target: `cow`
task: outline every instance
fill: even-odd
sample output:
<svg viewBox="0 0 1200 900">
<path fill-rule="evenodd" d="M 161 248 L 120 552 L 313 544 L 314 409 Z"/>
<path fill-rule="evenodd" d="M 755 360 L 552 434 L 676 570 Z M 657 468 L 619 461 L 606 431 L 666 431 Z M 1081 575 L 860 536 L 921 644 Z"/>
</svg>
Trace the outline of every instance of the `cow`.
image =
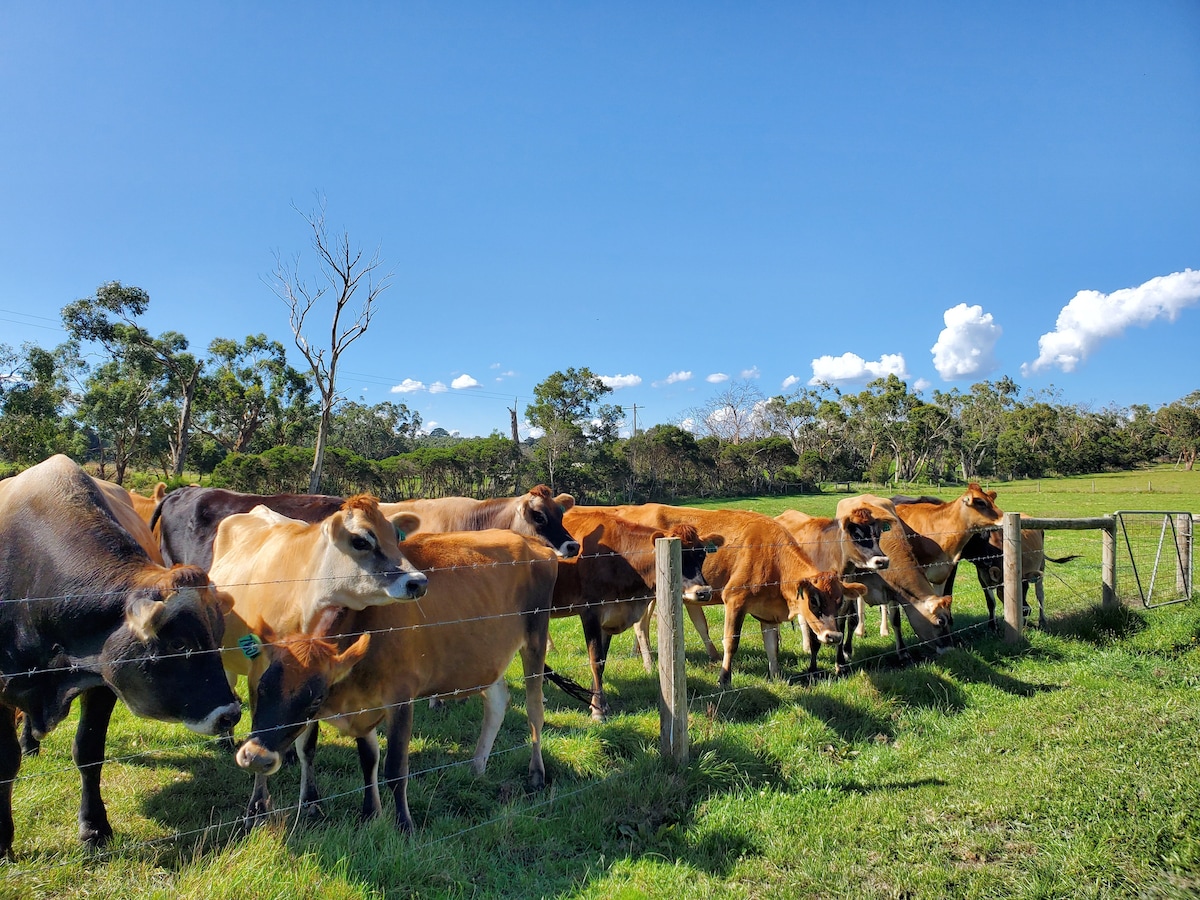
<svg viewBox="0 0 1200 900">
<path fill-rule="evenodd" d="M 105 497 L 111 511 L 119 522 L 134 538 L 147 553 L 151 560 L 160 565 L 166 565 L 157 539 L 149 526 L 148 521 L 142 514 L 146 508 L 143 503 L 139 510 L 139 503 L 133 498 L 141 496 L 114 483 L 93 477 L 93 482 Z M 143 502 L 149 500 L 142 497 Z"/>
<path fill-rule="evenodd" d="M 158 504 L 165 498 L 167 491 L 167 485 L 161 481 L 157 482 L 149 498 L 131 489 L 128 489 L 129 499 L 136 513 L 149 525 Z"/>
<path fill-rule="evenodd" d="M 319 799 L 312 768 L 318 718 L 356 739 L 365 788 L 362 816 L 366 820 L 381 813 L 378 779 L 379 746 L 375 728 L 387 721 L 388 750 L 383 777 L 394 793 L 396 826 L 407 833 L 415 827 L 406 798 L 414 699 L 434 695 L 483 694 L 484 721 L 472 759 L 473 773 L 481 776 L 503 718 L 509 695 L 504 673 L 517 653 L 521 653 L 531 734 L 530 785 L 537 790 L 545 785 L 545 771 L 540 740 L 544 717 L 542 691 L 548 629 L 558 565 L 556 552 L 510 531 L 497 529 L 478 532 L 414 534 L 405 544 L 406 555 L 429 575 L 429 592 L 422 603 L 375 607 L 345 616 L 336 632 L 264 647 L 270 659 L 258 686 L 250 735 L 238 750 L 237 763 L 256 774 L 256 788 L 247 817 L 258 818 L 271 807 L 265 779 L 280 767 L 283 752 L 307 729 L 307 735 L 297 744 L 301 763 L 301 805 L 313 811 Z"/>
<path fill-rule="evenodd" d="M 563 526 L 563 516 L 574 504 L 574 498 L 568 494 L 553 496 L 546 485 L 538 485 L 521 496 L 481 500 L 465 497 L 452 497 L 410 500 L 381 504 L 386 516 L 399 512 L 410 512 L 420 517 L 422 530 L 428 532 L 475 531 L 489 529 L 507 529 L 550 546 L 561 558 L 571 558 L 579 552 L 579 545 Z"/>
<path fill-rule="evenodd" d="M 972 562 L 975 566 L 980 586 L 985 596 L 988 612 L 988 628 L 995 631 L 997 627 L 995 612 L 998 597 L 1003 605 L 1003 532 L 996 530 L 973 535 L 960 553 L 960 560 Z M 1027 620 L 1031 613 L 1027 600 L 1028 587 L 1033 583 L 1038 604 L 1038 627 L 1044 629 L 1046 625 L 1044 585 L 1045 562 L 1065 563 L 1081 557 L 1078 553 L 1062 557 L 1051 557 L 1044 553 L 1044 531 L 1037 529 L 1021 529 L 1022 542 L 1022 613 Z M 947 590 L 952 590 L 954 574 L 950 575 Z"/>
<path fill-rule="evenodd" d="M 37 741 L 65 718 L 74 699 L 79 698 L 81 712 L 72 753 L 82 779 L 79 838 L 89 846 L 102 846 L 113 834 L 100 791 L 107 727 L 118 698 L 136 715 L 181 723 L 203 735 L 231 729 L 240 717 L 240 704 L 224 678 L 219 651 L 229 598 L 216 591 L 203 571 L 188 565 L 168 569 L 156 564 L 118 521 L 98 485 L 70 458 L 58 454 L 0 483 L 0 856 L 13 856 L 12 794 L 22 758 L 15 725 L 18 711 L 24 714 Z"/>
<path fill-rule="evenodd" d="M 241 675 L 248 679 L 251 693 L 267 661 L 255 649 L 255 639 L 265 627 L 280 636 L 313 632 L 324 615 L 402 601 L 416 600 L 425 594 L 429 580 L 401 552 L 397 528 L 417 529 L 417 517 L 404 513 L 396 523 L 383 516 L 376 498 L 365 494 L 343 500 L 338 510 L 314 523 L 289 518 L 263 505 L 222 518 L 216 532 L 209 575 L 234 601 L 226 623 L 224 664 L 232 682 Z"/>
<path fill-rule="evenodd" d="M 748 614 L 759 620 L 771 678 L 781 677 L 778 659 L 779 623 L 799 617 L 821 643 L 838 644 L 842 640 L 836 624 L 846 590 L 856 595 L 863 589 L 853 582 L 844 583 L 837 578 L 820 581 L 814 577 L 821 573 L 782 525 L 766 515 L 744 510 L 709 510 L 652 503 L 632 506 L 602 507 L 630 520 L 662 529 L 682 524 L 690 524 L 703 534 L 719 535 L 722 541 L 715 553 L 708 555 L 703 567 L 704 577 L 713 590 L 709 602 L 724 605 L 724 652 L 720 655 L 709 637 L 701 603 L 684 603 L 705 644 L 711 660 L 721 659 L 719 686 L 726 690 L 731 684 L 732 661 L 740 643 L 742 628 Z M 636 628 L 640 647 L 648 647 L 648 616 L 644 616 Z"/>
<path fill-rule="evenodd" d="M 853 575 L 858 571 L 877 572 L 888 568 L 889 560 L 880 545 L 881 535 L 892 527 L 880 509 L 865 502 L 859 496 L 840 500 L 832 518 L 812 516 L 796 510 L 788 510 L 774 517 L 790 532 L 802 549 L 821 570 L 837 572 L 842 575 Z M 845 609 L 839 620 L 839 629 L 843 635 L 842 642 L 838 644 L 835 671 L 840 674 L 847 669 L 858 615 L 857 604 Z M 820 645 L 809 640 L 810 632 L 806 628 L 803 633 L 805 650 L 810 653 L 810 672 L 816 671 L 816 660 Z"/>
<path fill-rule="evenodd" d="M 155 509 L 149 525 L 158 534 L 164 560 L 169 564 L 179 562 L 194 564 L 207 571 L 212 564 L 213 544 L 218 527 L 225 517 L 238 513 L 246 513 L 261 505 L 290 518 L 308 522 L 319 521 L 341 508 L 345 498 L 329 495 L 284 493 L 269 495 L 250 494 L 218 488 L 190 486 L 168 493 Z"/>
<path fill-rule="evenodd" d="M 567 511 L 562 522 L 582 548 L 575 558 L 561 562 L 555 587 L 552 618 L 580 615 L 593 679 L 590 704 L 592 719 L 602 722 L 609 711 L 603 688 L 603 675 L 612 636 L 623 632 L 639 622 L 656 596 L 655 540 L 662 537 L 678 537 L 681 542 L 682 585 L 684 597 L 691 602 L 707 602 L 712 592 L 701 573 L 707 546 L 715 546 L 716 538 L 702 539 L 692 525 L 678 525 L 668 531 L 631 522 L 602 509 L 575 507 Z"/>
<path fill-rule="evenodd" d="M 995 505 L 996 491 L 983 491 L 979 484 L 971 482 L 964 494 L 953 500 L 943 502 L 935 497 L 893 497 L 893 504 L 919 557 L 926 556 L 932 561 L 925 566 L 926 577 L 934 586 L 944 586 L 964 546 L 974 534 L 1001 523 L 1004 513 Z M 922 554 L 918 542 L 929 542 L 929 552 Z M 938 559 L 934 546 L 942 553 Z"/>
</svg>

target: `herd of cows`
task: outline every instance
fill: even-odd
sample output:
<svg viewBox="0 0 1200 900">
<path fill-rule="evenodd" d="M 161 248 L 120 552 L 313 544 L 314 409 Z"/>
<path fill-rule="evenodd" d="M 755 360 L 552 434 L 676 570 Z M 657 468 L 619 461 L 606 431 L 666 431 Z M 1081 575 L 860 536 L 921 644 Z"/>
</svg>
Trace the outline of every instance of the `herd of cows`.
<svg viewBox="0 0 1200 900">
<path fill-rule="evenodd" d="M 952 639 L 951 589 L 957 561 L 975 561 L 994 622 L 994 592 L 1001 580 L 996 494 L 973 484 L 956 500 L 862 495 L 840 501 L 832 519 L 790 511 L 776 518 L 741 510 L 708 510 L 652 504 L 588 508 L 541 485 L 518 497 L 484 500 L 452 498 L 384 503 L 371 496 L 254 495 L 193 486 L 147 498 L 91 476 L 66 456 L 55 456 L 0 483 L 0 855 L 14 854 L 13 791 L 21 761 L 79 700 L 80 716 L 72 753 L 81 775 L 80 839 L 93 847 L 113 836 L 99 788 L 107 727 L 118 697 L 137 715 L 184 724 L 198 733 L 231 737 L 243 706 L 232 688 L 245 678 L 251 729 L 236 751 L 236 763 L 256 776 L 246 821 L 258 821 L 272 809 L 267 782 L 294 744 L 300 763 L 301 809 L 313 810 L 320 799 L 313 772 L 318 719 L 355 738 L 364 780 L 363 817 L 380 814 L 378 731 L 387 730 L 382 778 L 393 794 L 397 827 L 413 829 L 406 793 L 414 703 L 419 699 L 482 694 L 483 722 L 471 766 L 482 774 L 507 705 L 506 669 L 521 655 L 531 736 L 530 784 L 542 787 L 543 677 L 557 677 L 546 665 L 550 618 L 580 616 L 592 674 L 590 710 L 597 721 L 608 713 L 602 677 L 611 636 L 634 628 L 647 670 L 652 667 L 647 631 L 655 583 L 654 540 L 664 536 L 681 540 L 684 602 L 726 689 L 747 614 L 759 620 L 771 676 L 779 676 L 779 625 L 797 620 L 814 670 L 821 645 L 836 647 L 838 671 L 846 665 L 867 604 L 886 608 L 901 653 L 901 610 L 920 641 L 942 649 Z M 1025 582 L 1039 583 L 1044 562 L 1040 532 L 1023 533 Z M 704 606 L 724 607 L 723 649 L 709 637 Z"/>
</svg>

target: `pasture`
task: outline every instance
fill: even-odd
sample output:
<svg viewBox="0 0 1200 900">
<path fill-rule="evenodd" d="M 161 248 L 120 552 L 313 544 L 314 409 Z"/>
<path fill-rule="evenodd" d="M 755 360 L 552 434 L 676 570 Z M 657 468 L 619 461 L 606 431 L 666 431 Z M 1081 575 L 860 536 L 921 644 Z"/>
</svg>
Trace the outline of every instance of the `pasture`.
<svg viewBox="0 0 1200 900">
<path fill-rule="evenodd" d="M 354 745 L 323 728 L 319 755 L 325 819 L 310 823 L 290 814 L 299 779 L 293 766 L 271 780 L 279 815 L 249 835 L 239 828 L 251 781 L 216 744 L 177 727 L 136 719 L 119 705 L 110 731 L 103 787 L 117 838 L 104 850 L 88 854 L 75 839 L 79 780 L 70 758 L 75 714 L 48 737 L 39 756 L 25 760 L 14 794 L 18 860 L 0 868 L 0 898 L 87 897 L 285 898 L 470 897 L 1185 897 L 1200 894 L 1200 785 L 1193 774 L 1200 743 L 1200 605 L 1193 601 L 1147 611 L 1138 604 L 1100 613 L 1100 534 L 1062 531 L 1047 535 L 1048 554 L 1082 553 L 1084 558 L 1048 569 L 1046 631 L 1028 630 L 1024 644 L 1007 645 L 984 629 L 984 602 L 970 566 L 959 573 L 953 608 L 962 643 L 939 658 L 917 649 L 917 664 L 899 668 L 873 613 L 848 676 L 805 678 L 798 633 L 784 628 L 781 657 L 787 680 L 768 682 L 761 639 L 753 626 L 735 659 L 732 690 L 717 692 L 717 672 L 687 623 L 691 764 L 676 772 L 660 760 L 656 682 L 630 654 L 632 633 L 614 639 L 606 679 L 614 715 L 598 726 L 579 703 L 547 684 L 546 791 L 530 795 L 524 787 L 528 753 L 519 662 L 508 672 L 514 698 L 486 774 L 476 779 L 467 767 L 480 722 L 480 700 L 416 711 L 409 799 L 419 830 L 407 837 L 396 834 L 390 819 L 357 823 L 360 779 Z M 1122 509 L 1200 510 L 1200 473 L 1154 471 L 992 486 L 1002 508 L 1040 516 L 1094 516 Z M 554 620 L 549 665 L 583 683 L 588 672 L 578 620 Z M 830 514 L 841 494 L 703 504 Z M 719 636 L 720 610 L 709 609 L 709 622 Z M 819 662 L 826 676 L 833 662 L 827 649 Z"/>
</svg>

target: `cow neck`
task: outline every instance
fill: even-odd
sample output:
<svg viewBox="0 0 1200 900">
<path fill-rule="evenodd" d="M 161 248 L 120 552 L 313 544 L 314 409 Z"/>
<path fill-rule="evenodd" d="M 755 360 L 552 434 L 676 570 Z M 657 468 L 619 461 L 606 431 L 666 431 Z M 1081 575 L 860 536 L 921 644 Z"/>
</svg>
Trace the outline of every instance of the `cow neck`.
<svg viewBox="0 0 1200 900">
<path fill-rule="evenodd" d="M 464 530 L 474 531 L 495 528 L 508 529 L 512 524 L 511 518 L 505 515 L 514 498 L 491 498 L 480 502 L 470 511 Z"/>
</svg>

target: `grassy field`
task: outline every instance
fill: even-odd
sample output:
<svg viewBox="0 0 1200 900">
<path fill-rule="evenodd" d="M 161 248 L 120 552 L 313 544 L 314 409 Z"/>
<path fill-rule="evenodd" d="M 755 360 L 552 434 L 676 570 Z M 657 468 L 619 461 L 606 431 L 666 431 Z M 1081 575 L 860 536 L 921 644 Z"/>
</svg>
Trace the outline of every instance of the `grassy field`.
<svg viewBox="0 0 1200 900">
<path fill-rule="evenodd" d="M 900 669 L 873 619 L 850 676 L 804 679 L 797 632 L 784 629 L 782 661 L 790 680 L 769 683 L 760 638 L 748 635 L 735 661 L 732 691 L 717 692 L 716 673 L 688 626 L 692 762 L 675 772 L 658 757 L 656 683 L 629 654 L 631 636 L 615 639 L 608 679 L 615 715 L 597 727 L 577 703 L 549 686 L 545 755 L 551 785 L 539 795 L 523 790 L 528 755 L 518 666 L 509 672 L 515 698 L 486 775 L 474 779 L 466 766 L 480 724 L 478 699 L 440 712 L 417 709 L 410 803 L 421 828 L 410 838 L 396 834 L 389 820 L 358 824 L 358 767 L 353 745 L 325 730 L 320 757 L 326 819 L 307 824 L 287 815 L 247 835 L 238 826 L 251 783 L 226 753 L 182 729 L 134 719 L 119 707 L 110 734 L 104 789 L 117 839 L 103 852 L 88 855 L 76 843 L 78 779 L 69 757 L 73 718 L 48 737 L 40 756 L 26 761 L 15 790 L 18 861 L 0 869 L 0 897 L 374 898 L 379 897 L 1195 897 L 1200 893 L 1200 789 L 1194 773 L 1200 746 L 1200 605 L 1194 601 L 1145 610 L 1137 600 L 1112 613 L 1099 613 L 1100 539 L 1096 532 L 1061 532 L 1048 537 L 1048 554 L 1083 553 L 1083 558 L 1053 569 L 1047 580 L 1049 627 L 1012 647 L 989 635 L 974 573 L 964 572 L 956 587 L 955 620 L 964 630 L 961 647 Z M 1200 473 L 1161 471 L 994 485 L 1001 507 L 1040 516 L 1090 516 L 1131 509 L 1200 511 Z M 578 623 L 555 621 L 551 666 L 584 681 L 586 665 Z M 843 494 L 724 503 L 773 514 L 787 506 L 827 515 Z M 287 768 L 272 781 L 278 806 L 294 803 L 298 773 Z M 1145 539 L 1153 556 L 1157 525 Z"/>
</svg>

